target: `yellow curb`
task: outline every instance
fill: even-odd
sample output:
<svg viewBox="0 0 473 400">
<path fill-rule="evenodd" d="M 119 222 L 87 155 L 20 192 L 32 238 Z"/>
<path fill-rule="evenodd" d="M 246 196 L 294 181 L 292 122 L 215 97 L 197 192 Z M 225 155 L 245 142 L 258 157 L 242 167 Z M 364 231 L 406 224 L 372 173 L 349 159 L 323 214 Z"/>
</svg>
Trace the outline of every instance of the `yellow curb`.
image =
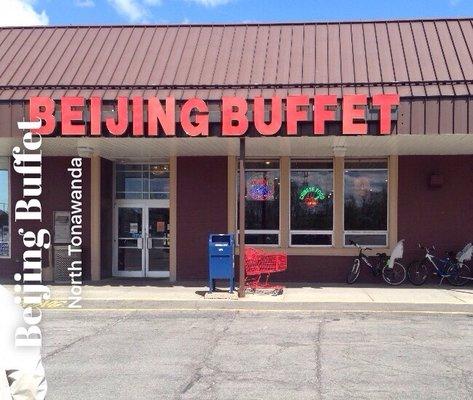
<svg viewBox="0 0 473 400">
<path fill-rule="evenodd" d="M 40 306 L 40 308 L 47 309 L 54 309 L 63 307 L 67 304 L 67 300 L 46 300 L 48 301 L 43 301 Z"/>
<path fill-rule="evenodd" d="M 339 309 L 325 310 L 289 309 L 249 309 L 227 308 L 79 308 L 70 309 L 72 308 L 51 308 L 50 311 L 68 311 L 95 312 L 99 311 L 116 312 L 154 312 L 199 311 L 224 311 L 228 312 L 279 313 L 350 313 L 385 314 L 422 314 L 431 315 L 435 314 L 444 315 L 473 315 L 473 311 L 447 311 L 425 310 L 350 310 Z"/>
</svg>

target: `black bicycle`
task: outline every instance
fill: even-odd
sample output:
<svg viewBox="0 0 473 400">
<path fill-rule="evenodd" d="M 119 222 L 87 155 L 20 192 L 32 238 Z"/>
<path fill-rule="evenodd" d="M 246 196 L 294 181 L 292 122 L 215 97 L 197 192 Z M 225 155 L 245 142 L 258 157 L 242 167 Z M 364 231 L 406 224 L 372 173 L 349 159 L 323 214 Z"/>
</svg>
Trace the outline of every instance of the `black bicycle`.
<svg viewBox="0 0 473 400">
<path fill-rule="evenodd" d="M 364 253 L 364 251 L 373 249 L 367 247 L 363 247 L 359 245 L 354 241 L 350 241 L 350 243 L 358 248 L 359 252 L 358 256 L 354 259 L 353 264 L 347 276 L 347 283 L 352 284 L 357 280 L 360 274 L 362 262 L 369 267 L 374 277 L 377 277 L 381 275 L 386 283 L 396 286 L 402 284 L 406 278 L 406 270 L 402 264 L 394 259 L 393 261 L 386 253 L 377 253 L 377 261 L 375 265 L 372 264 L 369 259 Z M 400 244 L 402 247 L 402 240 L 396 247 Z"/>
</svg>

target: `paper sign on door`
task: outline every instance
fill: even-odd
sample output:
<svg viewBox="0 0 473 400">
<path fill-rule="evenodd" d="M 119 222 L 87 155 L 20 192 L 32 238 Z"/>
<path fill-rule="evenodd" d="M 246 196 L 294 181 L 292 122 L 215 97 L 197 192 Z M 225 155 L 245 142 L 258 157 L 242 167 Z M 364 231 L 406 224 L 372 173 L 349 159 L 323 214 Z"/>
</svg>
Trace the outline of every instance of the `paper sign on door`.
<svg viewBox="0 0 473 400">
<path fill-rule="evenodd" d="M 157 221 L 156 224 L 156 228 L 157 232 L 164 232 L 165 230 L 165 222 L 163 221 Z"/>
<path fill-rule="evenodd" d="M 138 232 L 138 223 L 130 223 L 130 234 L 137 234 Z"/>
</svg>

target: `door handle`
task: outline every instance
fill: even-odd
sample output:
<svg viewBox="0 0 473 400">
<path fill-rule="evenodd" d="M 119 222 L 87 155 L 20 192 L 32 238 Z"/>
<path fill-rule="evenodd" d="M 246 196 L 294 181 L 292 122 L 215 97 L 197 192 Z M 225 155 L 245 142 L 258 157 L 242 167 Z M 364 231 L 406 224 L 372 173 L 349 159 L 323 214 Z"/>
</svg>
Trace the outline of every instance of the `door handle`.
<svg viewBox="0 0 473 400">
<path fill-rule="evenodd" d="M 151 249 L 153 248 L 152 245 L 152 238 L 148 238 L 147 241 L 147 249 Z"/>
<path fill-rule="evenodd" d="M 142 249 L 143 247 L 143 238 L 141 237 L 139 238 L 137 238 L 137 247 L 138 249 Z"/>
</svg>

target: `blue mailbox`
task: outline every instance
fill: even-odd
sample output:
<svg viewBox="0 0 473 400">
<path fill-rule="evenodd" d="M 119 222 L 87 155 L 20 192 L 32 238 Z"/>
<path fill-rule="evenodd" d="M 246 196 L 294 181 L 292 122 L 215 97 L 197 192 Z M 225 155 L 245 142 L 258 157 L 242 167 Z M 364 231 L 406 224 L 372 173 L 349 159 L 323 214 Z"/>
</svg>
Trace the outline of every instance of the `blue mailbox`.
<svg viewBox="0 0 473 400">
<path fill-rule="evenodd" d="M 215 279 L 229 280 L 230 293 L 234 291 L 234 237 L 230 234 L 211 234 L 209 237 L 208 247 L 209 265 L 209 290 L 212 292 L 215 288 Z"/>
</svg>

